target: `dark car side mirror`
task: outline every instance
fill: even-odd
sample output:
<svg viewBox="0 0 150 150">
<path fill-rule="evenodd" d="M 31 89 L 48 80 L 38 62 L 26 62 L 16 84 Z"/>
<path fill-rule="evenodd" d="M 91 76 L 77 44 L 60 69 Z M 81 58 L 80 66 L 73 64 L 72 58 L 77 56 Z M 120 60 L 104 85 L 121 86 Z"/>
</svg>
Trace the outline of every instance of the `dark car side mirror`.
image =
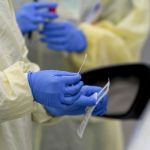
<svg viewBox="0 0 150 150">
<path fill-rule="evenodd" d="M 140 117 L 148 102 L 150 97 L 150 87 L 149 89 L 150 81 L 150 69 L 149 65 L 145 64 L 126 64 L 124 65 L 112 66 L 103 68 L 99 68 L 83 73 L 82 75 L 84 83 L 90 85 L 95 85 L 102 86 L 107 82 L 109 77 L 111 84 L 109 95 L 108 113 L 103 117 L 118 119 L 137 119 Z"/>
</svg>

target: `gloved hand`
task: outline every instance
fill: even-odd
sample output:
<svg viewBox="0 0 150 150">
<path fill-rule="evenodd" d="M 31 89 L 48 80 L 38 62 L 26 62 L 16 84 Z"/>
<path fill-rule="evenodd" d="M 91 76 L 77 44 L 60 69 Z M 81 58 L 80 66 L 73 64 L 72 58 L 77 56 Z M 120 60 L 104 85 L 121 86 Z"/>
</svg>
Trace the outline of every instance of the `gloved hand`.
<svg viewBox="0 0 150 150">
<path fill-rule="evenodd" d="M 96 103 L 96 98 L 95 100 L 92 96 L 95 92 L 99 92 L 100 90 L 100 88 L 99 87 L 91 86 L 83 86 L 81 90 L 81 96 L 71 105 L 67 105 L 64 107 L 60 109 L 59 109 L 52 107 L 48 107 L 46 106 L 45 108 L 47 111 L 49 113 L 56 116 L 71 115 L 78 115 L 85 114 L 86 108 L 90 106 L 94 106 Z M 95 109 L 93 113 L 93 115 L 98 116 L 99 116 L 103 115 L 106 111 L 107 104 L 108 100 L 107 96 L 102 100 L 103 101 L 99 103 Z"/>
<path fill-rule="evenodd" d="M 57 4 L 55 3 L 37 2 L 29 2 L 31 3 L 27 3 L 20 8 L 16 13 L 16 17 L 18 25 L 19 25 L 20 29 L 22 32 L 24 34 L 28 32 L 35 31 L 33 30 L 38 30 L 39 25 L 40 23 L 44 23 L 46 19 L 53 19 L 57 18 L 57 14 L 56 13 L 52 13 L 48 11 L 51 8 L 56 8 L 57 6 Z"/>
<path fill-rule="evenodd" d="M 93 113 L 94 116 L 101 116 L 105 114 L 107 110 L 108 98 L 108 96 L 106 96 L 102 99 L 103 100 L 99 102 L 99 103 L 94 110 Z M 81 92 L 81 94 L 88 96 L 90 96 L 94 94 L 96 91 L 97 93 L 100 92 L 101 88 L 96 86 L 83 86 Z"/>
<path fill-rule="evenodd" d="M 68 22 L 52 22 L 48 23 L 45 23 L 43 31 L 39 32 L 42 34 L 43 38 L 42 37 L 41 41 L 46 43 L 48 44 L 48 48 L 51 49 L 60 51 L 75 52 L 81 52 L 85 50 L 87 46 L 86 38 L 82 32 L 75 26 L 72 23 Z"/>
<path fill-rule="evenodd" d="M 50 70 L 46 70 L 44 71 L 40 71 L 35 73 L 31 72 L 28 73 L 28 79 L 31 90 L 35 101 L 43 105 L 57 108 L 58 110 L 67 105 L 67 106 L 72 104 L 79 98 L 81 93 L 80 91 L 83 85 L 83 83 L 84 82 L 80 81 L 81 77 L 78 73 L 71 73 L 62 71 Z"/>
</svg>

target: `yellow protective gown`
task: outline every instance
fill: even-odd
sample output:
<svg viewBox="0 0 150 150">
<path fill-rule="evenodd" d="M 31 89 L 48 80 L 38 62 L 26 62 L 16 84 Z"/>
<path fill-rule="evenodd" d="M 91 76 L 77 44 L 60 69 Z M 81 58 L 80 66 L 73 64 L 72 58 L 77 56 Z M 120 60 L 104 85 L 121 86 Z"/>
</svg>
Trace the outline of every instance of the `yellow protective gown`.
<svg viewBox="0 0 150 150">
<path fill-rule="evenodd" d="M 140 57 L 140 52 L 146 38 L 149 32 L 150 24 L 150 5 L 149 0 L 101 0 L 102 12 L 99 21 L 93 24 L 88 24 L 84 23 L 80 25 L 81 29 L 85 34 L 87 39 L 88 45 L 87 49 L 82 53 L 76 54 L 78 53 L 74 53 L 68 56 L 68 64 L 72 69 L 72 67 L 77 71 L 83 60 L 85 53 L 89 54 L 85 65 L 84 70 L 86 70 L 97 67 L 109 65 L 114 64 L 126 63 L 131 62 L 135 62 L 139 61 Z"/>
<path fill-rule="evenodd" d="M 32 63 L 27 59 L 27 55 L 28 51 L 25 45 L 24 40 L 17 26 L 14 12 L 12 7 L 11 0 L 0 0 L 0 150 L 32 150 L 32 120 L 35 120 L 37 122 L 42 122 L 46 121 L 51 120 L 51 117 L 47 115 L 45 111 L 41 105 L 34 103 L 33 99 L 28 82 L 24 74 L 30 70 L 33 71 L 38 71 L 39 67 Z"/>
<path fill-rule="evenodd" d="M 62 67 L 70 71 L 78 71 L 85 55 L 87 52 L 88 57 L 86 62 L 82 70 L 87 70 L 92 69 L 98 67 L 114 64 L 126 63 L 131 62 L 135 62 L 139 61 L 140 57 L 140 51 L 143 45 L 149 30 L 149 21 L 150 17 L 149 14 L 150 10 L 149 6 L 149 0 L 101 0 L 102 12 L 98 21 L 93 24 L 84 23 L 80 25 L 81 30 L 83 31 L 87 39 L 88 45 L 87 49 L 82 53 L 74 53 L 66 55 L 61 54 L 57 52 L 49 51 L 44 44 L 39 42 L 39 38 L 37 34 L 33 35 L 33 38 L 29 40 L 28 46 L 32 49 L 30 57 L 42 67 L 42 68 L 47 69 L 50 67 L 54 69 L 62 69 Z M 85 150 L 122 150 L 123 146 L 121 126 L 120 122 L 106 119 L 97 119 L 93 118 L 90 123 L 83 139 L 80 141 L 76 135 L 76 129 L 80 122 L 71 118 L 67 118 L 60 123 L 56 125 L 49 128 L 49 126 L 43 128 L 42 137 L 43 140 L 41 148 L 44 150 L 61 150 Z M 64 58 L 65 64 L 62 63 L 63 61 Z M 57 140 L 60 144 L 59 144 L 55 141 Z"/>
<path fill-rule="evenodd" d="M 88 70 L 92 68 L 114 64 L 126 63 L 131 62 L 135 62 L 139 61 L 142 47 L 149 31 L 150 25 L 150 7 L 149 0 L 100 0 L 102 7 L 102 11 L 99 20 L 93 24 L 84 23 L 79 26 L 86 36 L 88 45 L 87 49 L 82 53 L 74 53 L 67 55 L 60 54 L 60 52 L 49 51 L 46 47 L 46 45 L 42 44 L 39 40 L 40 37 L 35 33 L 35 36 L 33 36 L 32 40 L 30 39 L 28 44 L 29 48 L 32 48 L 31 55 L 33 60 L 39 64 L 41 68 L 47 69 L 50 67 L 56 69 L 64 68 L 70 70 L 77 71 L 82 63 L 85 53 L 88 53 L 88 58 L 84 66 L 83 70 Z M 65 59 L 65 67 L 63 63 Z M 57 59 L 59 56 L 59 62 Z"/>
</svg>

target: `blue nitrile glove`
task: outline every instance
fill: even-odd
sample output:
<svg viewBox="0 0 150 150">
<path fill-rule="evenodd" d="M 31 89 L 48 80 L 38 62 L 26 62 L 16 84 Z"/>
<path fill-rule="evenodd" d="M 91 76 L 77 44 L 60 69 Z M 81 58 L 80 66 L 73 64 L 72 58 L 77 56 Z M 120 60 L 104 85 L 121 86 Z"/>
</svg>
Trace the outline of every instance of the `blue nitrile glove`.
<svg viewBox="0 0 150 150">
<path fill-rule="evenodd" d="M 72 73 L 63 71 L 51 70 L 47 70 L 43 71 L 40 71 L 35 73 L 31 72 L 28 73 L 28 79 L 31 90 L 35 101 L 43 105 L 53 107 L 60 109 L 64 106 L 73 104 L 80 96 L 81 92 L 80 91 L 83 85 L 83 83 L 84 82 L 80 81 L 81 77 L 80 74 L 76 73 Z"/>
<path fill-rule="evenodd" d="M 78 115 L 85 114 L 86 110 L 86 108 L 90 106 L 94 106 L 96 104 L 96 100 L 91 96 L 96 92 L 99 92 L 100 90 L 100 88 L 99 87 L 91 86 L 83 86 L 81 90 L 81 96 L 77 99 L 79 100 L 75 101 L 72 105 L 67 105 L 63 108 L 62 109 L 58 109 L 51 107 L 44 106 L 46 107 L 44 108 L 48 111 L 47 112 L 55 116 L 72 115 Z M 99 116 L 103 115 L 106 111 L 107 103 L 108 100 L 106 96 L 102 101 L 102 102 L 98 104 L 98 105 L 95 109 L 93 113 L 93 115 Z"/>
<path fill-rule="evenodd" d="M 106 96 L 102 99 L 103 100 L 99 102 L 99 103 L 94 110 L 93 113 L 94 116 L 101 116 L 105 114 L 107 110 L 108 98 L 108 96 Z M 90 96 L 94 94 L 96 91 L 97 93 L 100 92 L 101 88 L 96 86 L 83 86 L 81 92 L 81 94 L 88 96 Z"/>
<path fill-rule="evenodd" d="M 48 44 L 48 48 L 51 49 L 59 51 L 76 52 L 81 52 L 85 50 L 87 46 L 86 38 L 85 37 L 82 31 L 81 31 L 75 26 L 72 23 L 68 22 L 52 22 L 48 23 L 45 23 L 43 31 L 39 32 L 41 33 L 43 37 L 42 37 L 41 41 L 46 43 Z"/>
<path fill-rule="evenodd" d="M 24 34 L 28 32 L 35 31 L 33 30 L 38 30 L 39 25 L 40 23 L 44 23 L 46 19 L 53 19 L 57 18 L 57 14 L 56 13 L 52 13 L 48 11 L 51 8 L 56 8 L 57 6 L 57 4 L 55 3 L 39 2 L 30 2 L 25 4 L 16 12 L 16 16 L 17 22 L 22 33 Z"/>
</svg>

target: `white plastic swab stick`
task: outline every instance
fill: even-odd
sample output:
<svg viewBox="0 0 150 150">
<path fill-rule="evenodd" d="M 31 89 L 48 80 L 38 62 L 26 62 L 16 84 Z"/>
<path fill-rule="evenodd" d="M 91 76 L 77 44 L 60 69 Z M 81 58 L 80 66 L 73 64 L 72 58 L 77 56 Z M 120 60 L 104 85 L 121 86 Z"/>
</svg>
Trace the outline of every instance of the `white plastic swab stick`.
<svg viewBox="0 0 150 150">
<path fill-rule="evenodd" d="M 82 64 L 79 69 L 78 73 L 80 73 L 85 63 L 87 58 L 87 54 L 86 53 Z"/>
</svg>

